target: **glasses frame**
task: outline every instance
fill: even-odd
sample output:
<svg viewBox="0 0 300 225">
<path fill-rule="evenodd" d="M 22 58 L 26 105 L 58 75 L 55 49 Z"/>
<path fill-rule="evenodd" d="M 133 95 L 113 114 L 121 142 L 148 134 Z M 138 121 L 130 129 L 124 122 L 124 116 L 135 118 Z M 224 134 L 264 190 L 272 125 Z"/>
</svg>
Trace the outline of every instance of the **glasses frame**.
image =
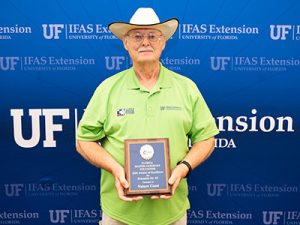
<svg viewBox="0 0 300 225">
<path fill-rule="evenodd" d="M 141 35 L 142 39 L 140 40 L 138 40 L 134 37 L 136 37 L 136 33 L 140 33 L 140 32 L 136 32 L 135 35 L 132 35 L 128 33 L 127 32 L 126 37 L 129 37 L 133 42 L 138 43 L 142 43 L 140 42 L 144 41 L 145 37 L 147 37 L 147 40 L 152 43 L 154 43 L 158 41 L 159 39 L 160 41 L 160 37 L 164 36 L 163 34 L 159 34 L 151 32 L 147 33 L 148 34 L 143 34 L 141 33 Z M 158 38 L 154 40 L 150 40 L 150 38 L 149 37 L 151 33 L 154 34 L 155 38 L 156 37 Z"/>
</svg>

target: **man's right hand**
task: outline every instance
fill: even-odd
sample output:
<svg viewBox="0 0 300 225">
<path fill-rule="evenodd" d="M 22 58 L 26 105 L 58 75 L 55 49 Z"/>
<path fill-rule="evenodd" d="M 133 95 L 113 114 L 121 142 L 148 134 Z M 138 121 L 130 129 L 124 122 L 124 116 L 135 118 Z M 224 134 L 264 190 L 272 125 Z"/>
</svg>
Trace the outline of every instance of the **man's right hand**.
<svg viewBox="0 0 300 225">
<path fill-rule="evenodd" d="M 115 186 L 120 199 L 128 202 L 142 200 L 143 198 L 143 196 L 126 196 L 125 193 L 125 189 L 128 189 L 129 187 L 129 185 L 125 177 L 124 169 L 120 166 L 111 173 L 113 174 L 115 181 Z"/>
</svg>

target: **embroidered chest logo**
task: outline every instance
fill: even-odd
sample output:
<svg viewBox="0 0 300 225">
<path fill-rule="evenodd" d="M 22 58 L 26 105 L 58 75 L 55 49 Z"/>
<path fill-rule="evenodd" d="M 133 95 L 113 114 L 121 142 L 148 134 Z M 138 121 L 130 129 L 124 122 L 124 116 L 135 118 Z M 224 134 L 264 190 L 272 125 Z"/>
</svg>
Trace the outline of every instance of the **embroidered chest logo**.
<svg viewBox="0 0 300 225">
<path fill-rule="evenodd" d="M 173 110 L 178 111 L 182 110 L 182 108 L 178 106 L 160 106 L 160 110 L 163 111 L 175 111 Z"/>
<path fill-rule="evenodd" d="M 120 116 L 124 116 L 128 114 L 134 114 L 135 113 L 134 108 L 121 108 L 117 110 L 117 116 L 119 117 Z"/>
</svg>

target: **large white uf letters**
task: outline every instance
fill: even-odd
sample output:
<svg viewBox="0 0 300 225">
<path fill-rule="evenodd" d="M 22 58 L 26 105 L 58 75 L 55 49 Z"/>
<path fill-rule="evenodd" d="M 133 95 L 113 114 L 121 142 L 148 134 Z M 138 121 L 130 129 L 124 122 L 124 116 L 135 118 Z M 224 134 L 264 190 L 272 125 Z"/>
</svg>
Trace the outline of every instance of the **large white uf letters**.
<svg viewBox="0 0 300 225">
<path fill-rule="evenodd" d="M 31 118 L 31 126 L 32 134 L 30 139 L 24 139 L 22 132 L 22 118 L 24 114 L 23 109 L 11 109 L 11 115 L 13 119 L 14 138 L 16 143 L 20 146 L 24 148 L 30 148 L 34 147 L 39 143 L 40 139 L 40 117 L 44 115 L 45 121 L 45 139 L 43 142 L 43 147 L 56 147 L 56 142 L 54 139 L 54 132 L 63 130 L 61 124 L 54 124 L 53 118 L 56 116 L 60 116 L 64 119 L 69 119 L 69 109 L 29 109 L 29 115 Z"/>
</svg>

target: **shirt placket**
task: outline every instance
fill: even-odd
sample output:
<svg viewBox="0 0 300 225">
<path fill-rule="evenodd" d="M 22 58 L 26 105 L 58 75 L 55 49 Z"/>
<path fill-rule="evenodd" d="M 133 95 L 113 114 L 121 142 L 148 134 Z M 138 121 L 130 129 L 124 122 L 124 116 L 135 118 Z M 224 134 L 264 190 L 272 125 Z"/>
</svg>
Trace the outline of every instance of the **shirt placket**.
<svg viewBox="0 0 300 225">
<path fill-rule="evenodd" d="M 146 116 L 149 117 L 154 117 L 155 115 L 155 98 L 159 97 L 157 95 L 159 94 L 159 90 L 153 92 L 149 92 L 146 100 Z"/>
</svg>

